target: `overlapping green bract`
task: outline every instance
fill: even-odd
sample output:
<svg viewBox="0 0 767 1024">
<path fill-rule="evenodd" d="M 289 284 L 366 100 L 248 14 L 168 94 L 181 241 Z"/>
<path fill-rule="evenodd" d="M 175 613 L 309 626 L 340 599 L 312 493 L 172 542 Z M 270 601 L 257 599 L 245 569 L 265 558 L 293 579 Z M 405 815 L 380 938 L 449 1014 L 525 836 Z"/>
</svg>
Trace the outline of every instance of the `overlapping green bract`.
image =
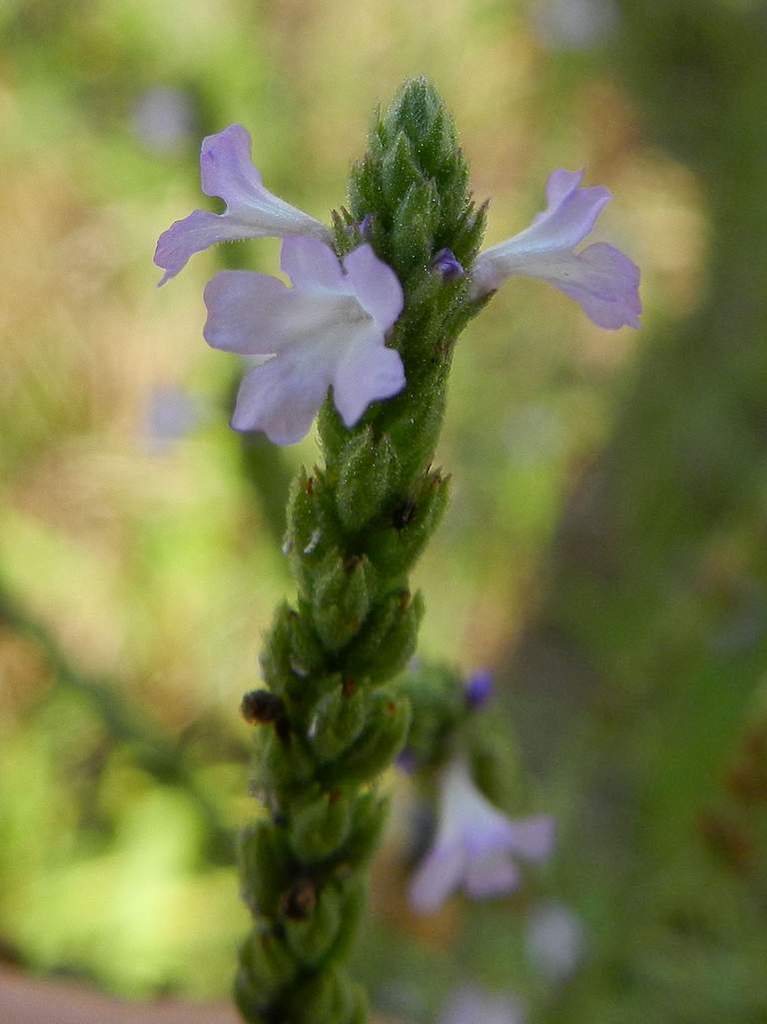
<svg viewBox="0 0 767 1024">
<path fill-rule="evenodd" d="M 389 683 L 414 653 L 424 603 L 409 591 L 408 574 L 439 521 L 447 501 L 448 479 L 431 465 L 444 410 L 446 384 L 455 337 L 478 306 L 469 302 L 465 279 L 446 280 L 431 267 L 436 252 L 449 247 L 468 270 L 480 244 L 485 214 L 474 209 L 468 191 L 468 169 L 457 145 L 452 121 L 432 85 L 421 79 L 407 83 L 387 114 L 373 125 L 368 153 L 352 171 L 349 209 L 333 216 L 339 256 L 361 242 L 361 229 L 379 256 L 395 269 L 405 290 L 405 309 L 388 342 L 401 353 L 409 383 L 400 397 L 372 406 L 354 430 L 345 429 L 329 399 L 318 421 L 325 464 L 295 478 L 289 500 L 286 548 L 298 588 L 296 604 L 278 607 L 261 659 L 265 684 L 282 702 L 280 711 L 259 727 L 258 791 L 269 813 L 244 833 L 241 846 L 244 897 L 254 913 L 254 929 L 242 949 L 236 992 L 238 1004 L 246 1020 L 290 1024 L 356 1024 L 366 1019 L 365 997 L 339 966 L 353 938 L 364 900 L 364 869 L 377 844 L 385 813 L 385 801 L 375 790 L 375 780 L 401 750 L 410 724 L 410 701 Z"/>
</svg>

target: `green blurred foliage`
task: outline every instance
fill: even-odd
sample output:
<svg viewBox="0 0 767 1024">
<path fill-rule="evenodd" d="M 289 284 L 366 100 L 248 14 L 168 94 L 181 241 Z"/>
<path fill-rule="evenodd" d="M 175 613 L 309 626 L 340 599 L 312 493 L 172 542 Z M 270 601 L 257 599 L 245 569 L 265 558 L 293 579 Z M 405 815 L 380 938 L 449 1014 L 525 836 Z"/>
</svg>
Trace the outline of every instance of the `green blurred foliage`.
<svg viewBox="0 0 767 1024">
<path fill-rule="evenodd" d="M 452 505 L 416 576 L 428 600 L 421 648 L 464 667 L 506 664 L 512 721 L 534 778 L 524 802 L 559 814 L 562 836 L 557 862 L 508 902 L 417 921 L 403 899 L 410 795 L 392 779 L 395 815 L 374 882 L 373 911 L 357 966 L 378 1004 L 412 1022 L 432 1020 L 459 977 L 518 992 L 528 1001 L 531 1022 L 767 1021 L 765 922 L 767 827 L 758 783 L 765 661 L 764 467 L 767 228 L 761 185 L 765 163 L 765 4 L 759 0 L 579 2 L 575 24 L 556 0 L 358 3 L 7 0 L 0 7 L 0 146 L 4 300 L 0 318 L 0 943 L 30 969 L 77 973 L 112 991 L 138 996 L 172 990 L 194 998 L 228 993 L 247 914 L 238 902 L 232 835 L 256 810 L 247 794 L 249 734 L 235 713 L 241 693 L 257 684 L 257 651 L 274 606 L 291 585 L 278 542 L 290 474 L 314 458 L 313 439 L 289 451 L 241 441 L 225 426 L 239 363 L 207 350 L 201 338 L 203 281 L 226 262 L 276 271 L 277 243 L 239 244 L 196 257 L 182 275 L 158 293 L 151 255 L 159 231 L 198 205 L 199 137 L 239 120 L 254 133 L 254 158 L 270 188 L 321 218 L 341 203 L 350 162 L 362 153 L 370 110 L 410 74 L 431 74 L 455 112 L 479 201 L 490 195 L 488 244 L 522 228 L 542 205 L 544 178 L 554 166 L 586 167 L 589 182 L 609 185 L 617 196 L 598 229 L 642 265 L 645 330 L 606 335 L 538 281 L 509 284 L 465 334 L 456 356 L 440 460 L 452 476 Z M 524 935 L 537 905 L 566 902 L 586 929 L 584 964 L 569 981 L 552 981 L 532 959 Z M 172 400 L 193 408 L 192 427 L 157 426 L 156 407 Z"/>
</svg>

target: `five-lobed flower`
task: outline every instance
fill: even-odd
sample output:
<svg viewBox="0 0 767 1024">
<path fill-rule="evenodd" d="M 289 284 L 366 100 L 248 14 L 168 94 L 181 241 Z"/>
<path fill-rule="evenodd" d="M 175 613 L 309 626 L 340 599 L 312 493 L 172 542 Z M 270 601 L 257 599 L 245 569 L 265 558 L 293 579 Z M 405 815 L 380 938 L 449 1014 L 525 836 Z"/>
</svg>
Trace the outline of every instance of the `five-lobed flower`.
<svg viewBox="0 0 767 1024">
<path fill-rule="evenodd" d="M 396 395 L 405 385 L 404 367 L 398 353 L 385 345 L 385 336 L 403 308 L 403 291 L 394 272 L 376 257 L 368 243 L 356 248 L 340 262 L 331 248 L 317 238 L 297 237 L 283 240 L 281 266 L 294 285 L 291 289 L 274 277 L 246 271 L 221 271 L 206 287 L 204 297 L 208 312 L 204 335 L 210 346 L 250 356 L 272 355 L 271 359 L 249 371 L 241 383 L 231 426 L 240 431 L 262 430 L 277 444 L 291 444 L 304 437 L 332 385 L 334 402 L 346 426 L 354 426 L 371 402 Z"/>
</svg>

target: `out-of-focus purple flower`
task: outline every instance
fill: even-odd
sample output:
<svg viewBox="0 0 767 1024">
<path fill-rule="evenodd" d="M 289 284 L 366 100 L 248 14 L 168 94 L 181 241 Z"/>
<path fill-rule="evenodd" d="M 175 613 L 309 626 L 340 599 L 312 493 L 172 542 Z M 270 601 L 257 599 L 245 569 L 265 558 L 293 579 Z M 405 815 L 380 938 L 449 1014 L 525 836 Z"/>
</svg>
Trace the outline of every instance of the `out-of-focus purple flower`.
<svg viewBox="0 0 767 1024">
<path fill-rule="evenodd" d="M 512 996 L 488 993 L 475 987 L 465 987 L 456 992 L 439 1018 L 439 1024 L 525 1024 L 521 1004 Z"/>
<path fill-rule="evenodd" d="M 371 402 L 393 396 L 405 386 L 404 368 L 399 353 L 385 346 L 385 334 L 398 318 L 404 303 L 402 288 L 393 270 L 377 258 L 369 244 L 359 246 L 345 257 L 342 265 L 331 248 L 319 239 L 296 237 L 283 240 L 281 268 L 292 279 L 292 289 L 274 277 L 247 271 L 222 271 L 209 282 L 203 295 L 209 313 L 203 334 L 212 347 L 240 354 L 274 356 L 246 374 L 239 391 L 231 426 L 240 431 L 263 430 L 274 443 L 291 444 L 303 438 L 332 384 L 334 403 L 347 427 L 355 424 Z"/>
<path fill-rule="evenodd" d="M 140 97 L 133 114 L 133 127 L 136 134 L 143 144 L 149 149 L 159 153 L 172 153 L 178 150 L 186 141 L 193 130 L 194 116 L 192 105 L 188 95 L 178 89 L 165 86 L 156 86 L 145 91 Z"/>
<path fill-rule="evenodd" d="M 539 0 L 533 12 L 533 22 L 543 43 L 554 49 L 574 50 L 591 48 L 602 43 L 613 35 L 619 26 L 620 12 L 614 0 Z"/>
<path fill-rule="evenodd" d="M 531 915 L 526 932 L 526 947 L 529 958 L 540 971 L 552 981 L 564 981 L 572 975 L 584 955 L 585 942 L 583 928 L 577 917 L 563 905 L 552 903 L 537 908 Z"/>
<path fill-rule="evenodd" d="M 201 151 L 201 183 L 204 194 L 223 199 L 227 209 L 221 214 L 198 210 L 174 224 L 159 237 L 154 259 L 155 264 L 165 270 L 161 285 L 177 274 L 193 254 L 220 242 L 260 237 L 310 236 L 329 242 L 331 237 L 327 228 L 314 218 L 270 193 L 263 185 L 261 175 L 251 161 L 251 136 L 243 126 L 235 124 L 203 140 Z"/>
<path fill-rule="evenodd" d="M 618 249 L 605 243 L 593 244 L 576 253 L 575 248 L 590 234 L 600 214 L 612 197 L 608 189 L 601 187 L 579 188 L 584 173 L 557 170 L 550 175 L 547 185 L 548 206 L 526 230 L 480 254 L 472 271 L 472 296 L 479 298 L 498 288 L 507 278 L 517 275 L 539 278 L 548 282 L 578 302 L 592 321 L 603 328 L 617 329 L 625 325 L 637 328 L 642 307 L 638 291 L 640 273 L 638 267 Z"/>
<path fill-rule="evenodd" d="M 491 696 L 493 688 L 493 677 L 491 672 L 487 670 L 480 670 L 471 675 L 466 682 L 465 689 L 465 696 L 467 704 L 471 709 L 475 710 L 483 706 Z"/>
<path fill-rule="evenodd" d="M 146 434 L 149 450 L 156 454 L 165 452 L 197 426 L 202 416 L 201 404 L 180 388 L 163 387 L 155 389 L 150 396 L 145 415 Z"/>
<path fill-rule="evenodd" d="M 542 862 L 551 854 L 554 842 L 554 821 L 547 815 L 511 820 L 493 806 L 474 785 L 467 764 L 461 760 L 453 760 L 444 771 L 440 785 L 439 823 L 433 844 L 415 873 L 410 886 L 410 902 L 416 910 L 426 913 L 436 911 L 454 890 L 462 888 L 473 898 L 487 898 L 511 891 L 519 884 L 520 874 L 513 860 L 515 856 L 534 862 Z"/>
<path fill-rule="evenodd" d="M 442 248 L 435 256 L 431 264 L 432 269 L 440 273 L 444 280 L 453 280 L 463 276 L 465 272 L 463 266 L 451 250 L 447 248 Z"/>
</svg>

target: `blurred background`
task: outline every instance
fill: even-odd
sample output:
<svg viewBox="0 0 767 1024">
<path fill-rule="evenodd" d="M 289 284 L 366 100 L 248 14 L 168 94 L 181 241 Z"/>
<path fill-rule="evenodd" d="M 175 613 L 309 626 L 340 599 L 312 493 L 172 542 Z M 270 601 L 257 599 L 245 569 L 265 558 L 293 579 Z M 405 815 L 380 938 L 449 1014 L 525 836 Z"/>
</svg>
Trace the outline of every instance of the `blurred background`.
<svg viewBox="0 0 767 1024">
<path fill-rule="evenodd" d="M 417 918 L 405 905 L 408 785 L 392 777 L 396 814 L 374 876 L 372 908 L 355 966 L 381 1012 L 406 1024 L 436 1021 L 457 991 L 481 991 L 522 1006 L 530 1024 L 767 1022 L 767 207 L 763 185 L 767 160 L 767 3 L 755 0 L 463 0 L 358 4 L 348 1 L 4 0 L 0 8 L 0 216 L 3 226 L 0 399 L 0 959 L 34 975 L 72 975 L 105 992 L 132 998 L 226 999 L 245 922 L 233 861 L 233 835 L 255 810 L 248 794 L 250 735 L 236 712 L 241 693 L 257 684 L 259 640 L 277 600 L 292 589 L 280 547 L 284 498 L 292 472 L 317 456 L 313 439 L 286 450 L 239 438 L 226 425 L 240 364 L 203 344 L 202 284 L 224 264 L 276 271 L 279 242 L 240 243 L 196 256 L 180 277 L 158 292 L 153 244 L 167 225 L 200 205 L 198 157 L 201 137 L 240 120 L 254 135 L 254 159 L 270 189 L 321 219 L 343 202 L 349 163 L 363 152 L 370 115 L 409 74 L 431 75 L 455 114 L 479 199 L 490 197 L 489 244 L 520 230 L 543 205 L 544 180 L 554 167 L 585 168 L 587 184 L 606 184 L 616 195 L 594 235 L 626 250 L 643 269 L 644 329 L 601 332 L 565 297 L 530 279 L 510 283 L 461 337 L 439 459 L 454 476 L 454 502 L 415 579 L 427 596 L 422 652 L 496 673 L 499 715 L 532 789 L 534 809 L 557 814 L 561 837 L 555 861 L 513 898 L 477 908 L 456 901 L 435 917 Z"/>
</svg>

